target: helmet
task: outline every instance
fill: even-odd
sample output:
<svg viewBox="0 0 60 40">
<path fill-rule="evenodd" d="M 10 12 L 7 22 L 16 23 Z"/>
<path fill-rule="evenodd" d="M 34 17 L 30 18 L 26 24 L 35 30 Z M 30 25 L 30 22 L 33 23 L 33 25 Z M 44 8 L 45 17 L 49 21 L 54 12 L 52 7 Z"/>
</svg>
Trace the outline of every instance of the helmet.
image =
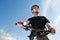
<svg viewBox="0 0 60 40">
<path fill-rule="evenodd" d="M 33 7 L 38 7 L 39 9 L 39 6 L 37 5 L 33 5 L 31 8 L 32 11 L 33 9 Z"/>
</svg>

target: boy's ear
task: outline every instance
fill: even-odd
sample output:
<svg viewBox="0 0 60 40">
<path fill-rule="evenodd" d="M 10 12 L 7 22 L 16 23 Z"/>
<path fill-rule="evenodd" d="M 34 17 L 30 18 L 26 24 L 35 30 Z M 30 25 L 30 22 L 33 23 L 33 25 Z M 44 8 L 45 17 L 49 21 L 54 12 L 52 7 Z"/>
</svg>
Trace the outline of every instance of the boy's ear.
<svg viewBox="0 0 60 40">
<path fill-rule="evenodd" d="M 33 14 L 33 10 L 31 10 L 32 12 Z"/>
</svg>

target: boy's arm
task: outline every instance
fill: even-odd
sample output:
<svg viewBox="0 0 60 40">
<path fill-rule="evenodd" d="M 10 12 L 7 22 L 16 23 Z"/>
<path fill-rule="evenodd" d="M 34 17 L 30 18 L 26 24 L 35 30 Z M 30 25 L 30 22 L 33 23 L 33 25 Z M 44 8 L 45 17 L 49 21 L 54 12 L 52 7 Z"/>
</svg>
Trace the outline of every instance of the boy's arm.
<svg viewBox="0 0 60 40">
<path fill-rule="evenodd" d="M 51 33 L 55 33 L 56 32 L 55 28 L 54 28 L 50 25 L 51 24 L 47 22 L 45 25 L 47 26 L 50 31 L 51 29 Z"/>
</svg>

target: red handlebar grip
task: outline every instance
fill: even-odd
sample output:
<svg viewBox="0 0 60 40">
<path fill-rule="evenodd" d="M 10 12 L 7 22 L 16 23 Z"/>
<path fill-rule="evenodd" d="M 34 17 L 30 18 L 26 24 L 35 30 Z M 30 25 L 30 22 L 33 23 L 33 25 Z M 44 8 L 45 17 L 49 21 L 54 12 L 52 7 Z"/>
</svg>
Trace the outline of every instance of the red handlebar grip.
<svg viewBox="0 0 60 40">
<path fill-rule="evenodd" d="M 16 22 L 19 24 L 23 24 L 23 22 L 19 21 L 20 22 Z"/>
</svg>

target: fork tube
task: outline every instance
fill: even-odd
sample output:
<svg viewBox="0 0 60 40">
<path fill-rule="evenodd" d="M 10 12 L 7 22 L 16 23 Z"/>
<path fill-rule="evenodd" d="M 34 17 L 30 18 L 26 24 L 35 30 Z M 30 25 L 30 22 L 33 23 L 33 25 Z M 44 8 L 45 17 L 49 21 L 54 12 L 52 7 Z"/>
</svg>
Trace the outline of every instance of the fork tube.
<svg viewBox="0 0 60 40">
<path fill-rule="evenodd" d="M 33 40 L 37 40 L 37 35 L 36 37 L 35 35 Z"/>
</svg>

